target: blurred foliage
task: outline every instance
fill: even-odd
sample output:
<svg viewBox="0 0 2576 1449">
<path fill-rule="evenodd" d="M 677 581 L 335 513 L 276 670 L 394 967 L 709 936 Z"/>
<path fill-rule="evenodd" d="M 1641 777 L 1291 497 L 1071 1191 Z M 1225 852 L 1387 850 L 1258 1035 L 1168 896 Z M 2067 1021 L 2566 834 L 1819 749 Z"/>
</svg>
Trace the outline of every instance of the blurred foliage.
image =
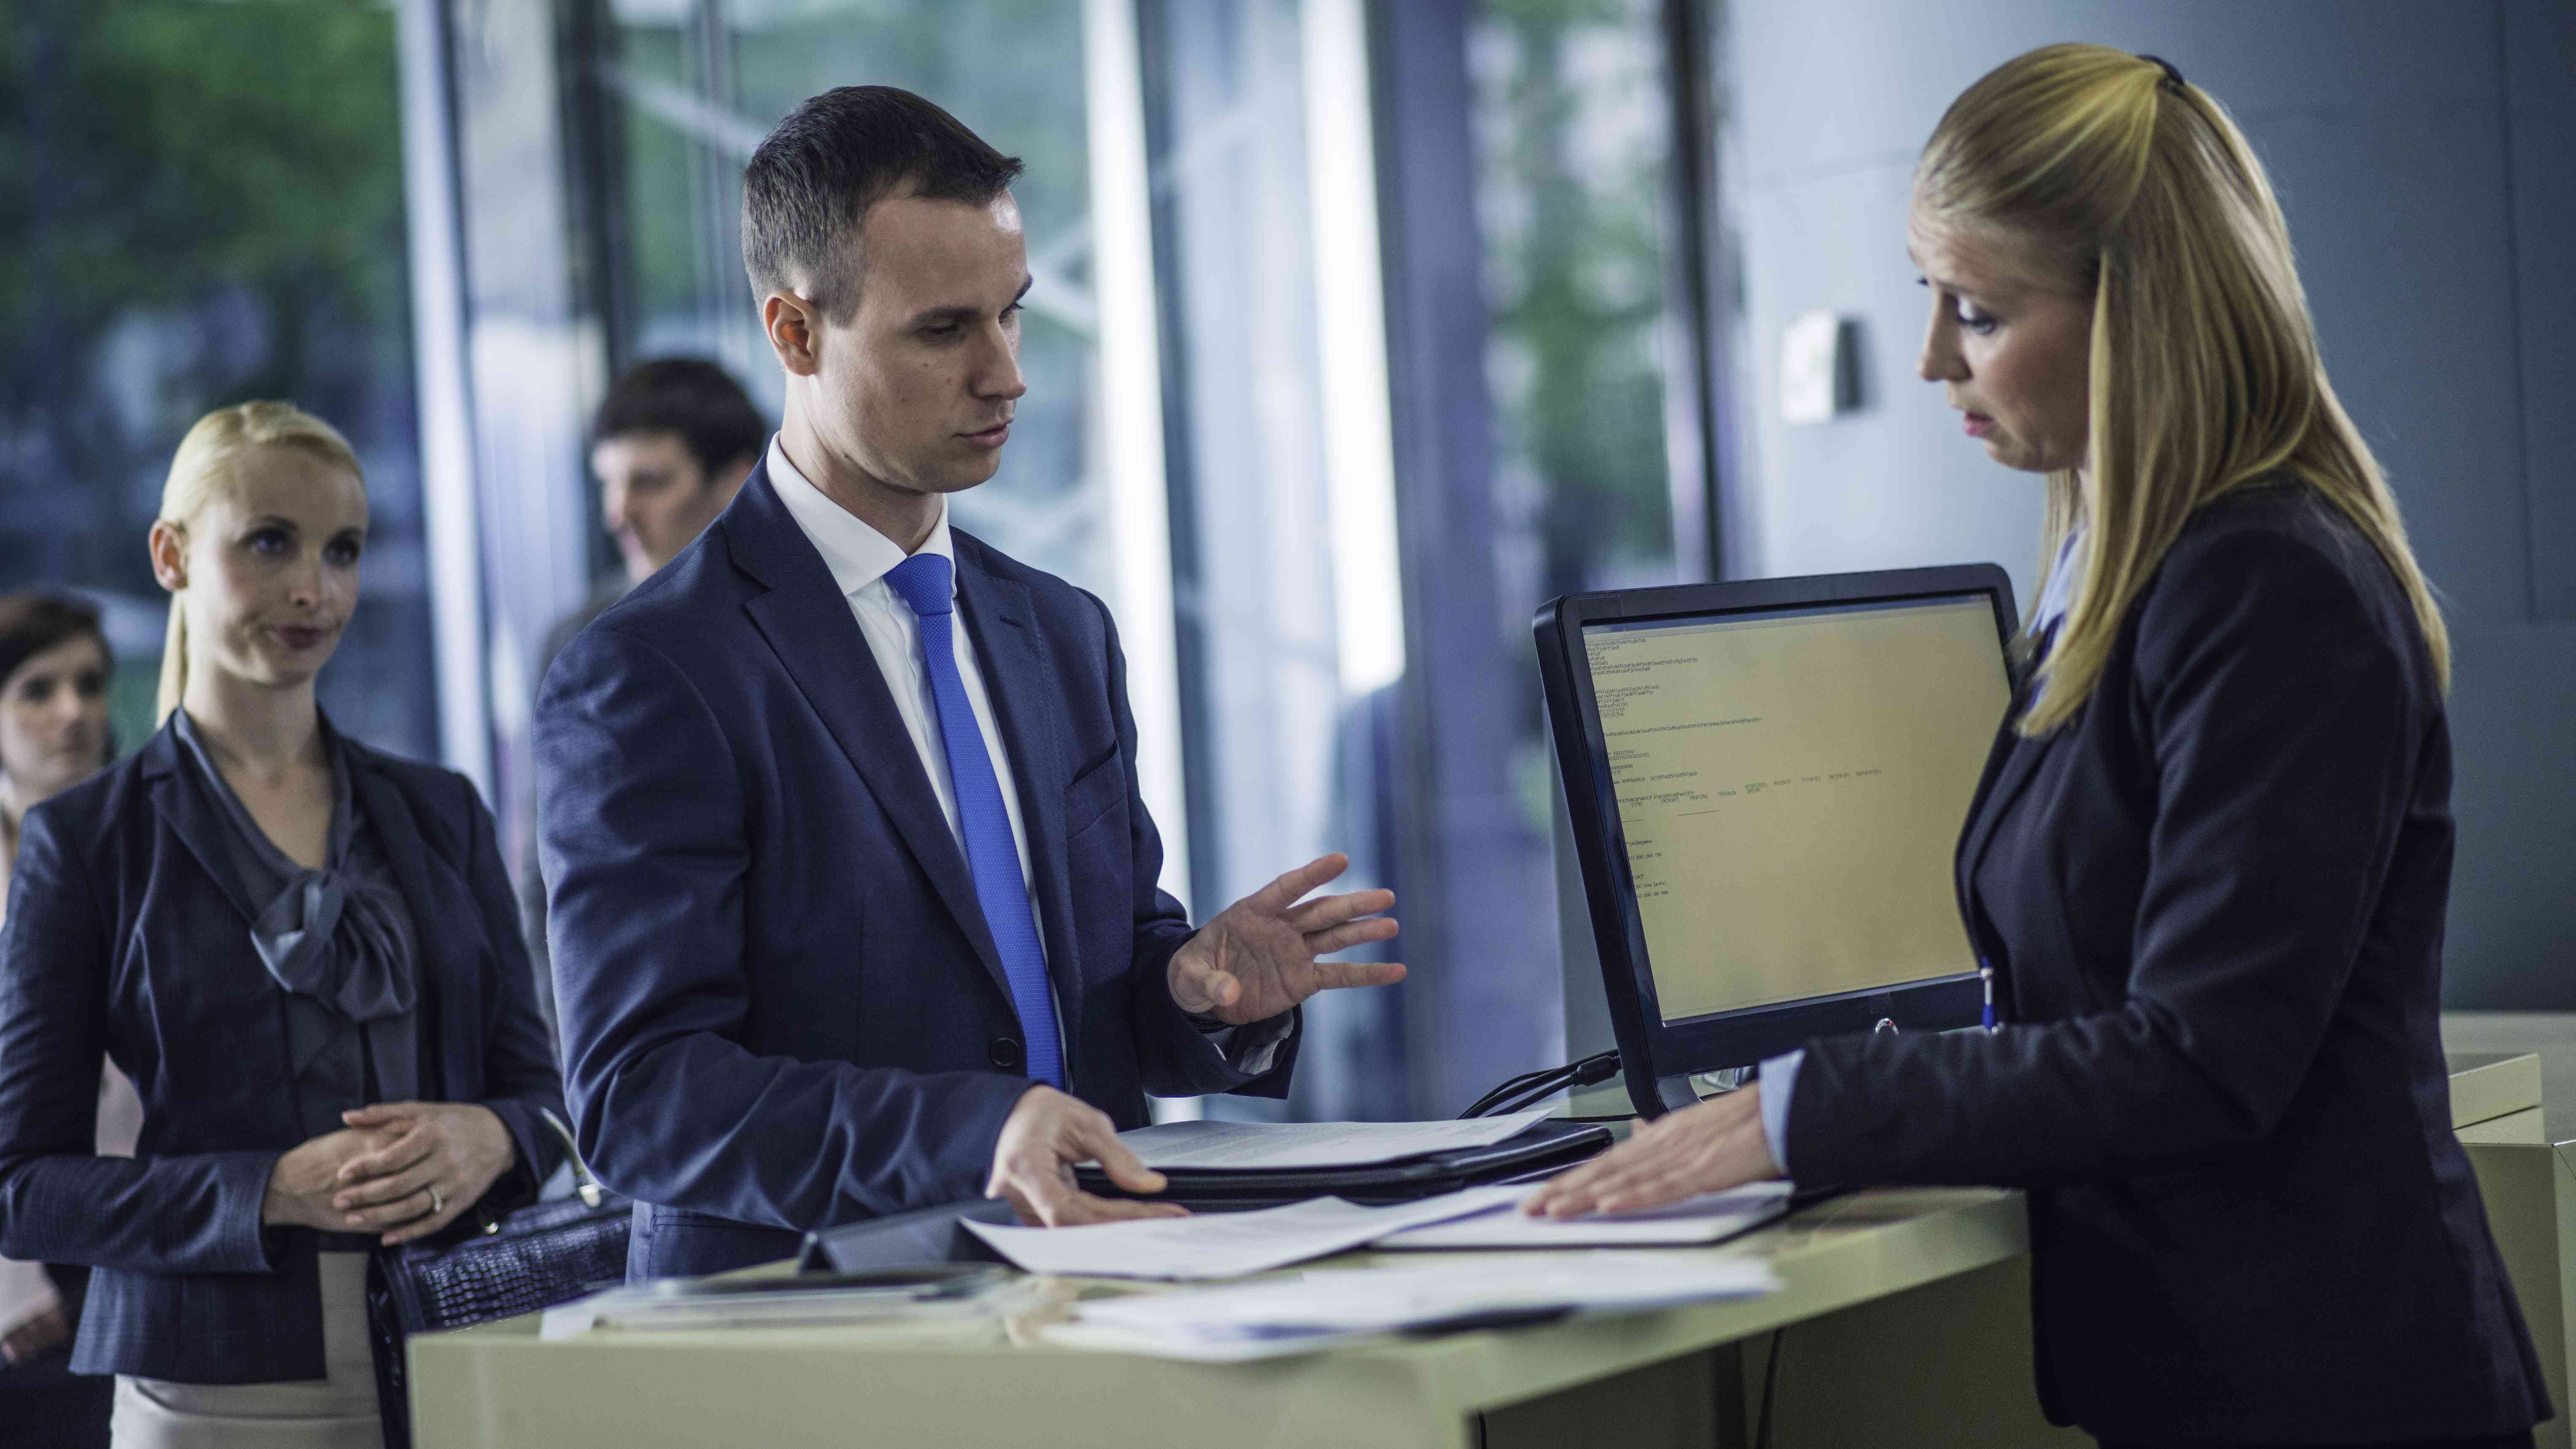
<svg viewBox="0 0 2576 1449">
<path fill-rule="evenodd" d="M 1512 601 L 1524 609 L 1549 596 L 1625 582 L 1670 564 L 1672 539 L 1657 328 L 1663 311 L 1660 217 L 1669 140 L 1656 5 L 1650 0 L 1483 0 L 1471 36 L 1493 389 L 1498 428 L 1498 488 L 1508 507 L 1513 472 L 1533 474 L 1537 492 L 1516 524 L 1534 535 L 1540 559 L 1536 598 Z"/>
<path fill-rule="evenodd" d="M 396 17 L 385 0 L 9 0 L 0 7 L 0 586 L 68 585 L 159 602 L 142 545 L 176 441 L 205 410 L 256 397 L 287 397 L 340 426 L 369 464 L 376 517 L 373 554 L 418 545 L 417 456 L 413 414 Z M 431 739 L 425 605 L 415 563 L 400 596 L 374 583 L 324 689 L 340 721 L 391 747 L 423 751 Z M 120 712 L 123 743 L 140 743 Z"/>
<path fill-rule="evenodd" d="M 362 0 L 15 0 L 0 12 L 0 326 L 0 478 L 15 533 L 22 493 L 74 484 L 98 492 L 96 509 L 49 507 L 43 513 L 107 525 L 150 516 L 117 486 L 167 456 L 181 430 L 205 409 L 252 396 L 292 395 L 318 412 L 389 375 L 407 392 L 408 357 L 397 76 L 392 12 Z M 139 548 L 116 547 L 103 559 L 13 540 L 11 572 L 41 560 L 85 583 L 148 590 Z M 142 333 L 146 355 L 109 372 L 101 350 L 135 317 L 165 323 Z M 95 565 L 131 554 L 130 563 L 97 578 Z"/>
</svg>

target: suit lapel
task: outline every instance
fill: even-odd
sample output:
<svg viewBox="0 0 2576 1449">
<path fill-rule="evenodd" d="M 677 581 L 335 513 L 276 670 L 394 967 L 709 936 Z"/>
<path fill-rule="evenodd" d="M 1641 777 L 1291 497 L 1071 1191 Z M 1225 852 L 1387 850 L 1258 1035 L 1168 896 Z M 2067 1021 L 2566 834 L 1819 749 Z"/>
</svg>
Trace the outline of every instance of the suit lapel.
<svg viewBox="0 0 2576 1449">
<path fill-rule="evenodd" d="M 216 807 L 196 780 L 185 777 L 188 770 L 173 724 L 165 724 L 143 748 L 143 773 L 151 782 L 151 799 L 164 824 L 178 837 L 248 926 L 258 915 L 236 870 L 226 837 L 230 825 L 216 814 Z"/>
<path fill-rule="evenodd" d="M 473 928 L 442 925 L 456 918 L 452 894 L 438 892 L 423 828 L 403 793 L 381 774 L 369 752 L 344 741 L 343 752 L 354 798 L 412 916 L 419 959 L 419 1015 L 422 1074 L 417 1086 L 424 1100 L 446 1100 L 450 1083 L 475 1083 L 481 1079 L 471 1060 L 481 1052 L 481 1033 L 462 1023 L 453 1028 L 444 1018 L 445 1002 L 477 1003 L 485 998 L 479 979 L 480 953 L 467 948 L 481 937 Z"/>
<path fill-rule="evenodd" d="M 1956 862 L 1956 886 L 1963 918 L 1973 932 L 1973 882 L 2000 824 L 2026 786 L 2055 736 L 2027 740 L 2014 728 L 2029 703 L 2028 681 L 2019 681 L 1971 804 Z"/>
<path fill-rule="evenodd" d="M 1006 1001 L 1010 990 L 960 846 L 951 831 L 872 652 L 826 564 L 769 483 L 764 458 L 720 522 L 732 560 L 770 590 L 747 601 L 745 610 L 893 825 Z"/>
<path fill-rule="evenodd" d="M 1033 878 L 1027 883 L 1039 910 L 1061 1023 L 1067 1082 L 1074 1080 L 1074 1057 L 1084 996 L 1072 922 L 1063 803 L 1070 769 L 1055 728 L 1064 691 L 1043 658 L 1030 621 L 1030 603 L 1026 587 L 987 572 L 975 556 L 973 539 L 957 536 L 957 574 L 968 634 L 976 651 L 1020 800 Z"/>
</svg>

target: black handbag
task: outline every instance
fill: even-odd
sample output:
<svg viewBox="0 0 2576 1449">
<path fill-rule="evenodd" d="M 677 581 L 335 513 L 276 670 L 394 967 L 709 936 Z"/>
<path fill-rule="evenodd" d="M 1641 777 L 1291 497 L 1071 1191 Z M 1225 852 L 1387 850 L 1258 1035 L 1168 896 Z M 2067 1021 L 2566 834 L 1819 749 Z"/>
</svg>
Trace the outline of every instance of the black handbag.
<svg viewBox="0 0 2576 1449">
<path fill-rule="evenodd" d="M 411 1334 L 450 1329 L 540 1310 L 624 1281 L 631 1222 L 631 1203 L 604 1190 L 582 1160 L 569 1130 L 550 1110 L 541 1117 L 562 1137 L 577 1184 L 576 1195 L 510 1212 L 470 1237 L 411 1243 L 370 1253 L 367 1300 L 386 1449 L 409 1449 L 411 1441 L 405 1344 Z"/>
</svg>

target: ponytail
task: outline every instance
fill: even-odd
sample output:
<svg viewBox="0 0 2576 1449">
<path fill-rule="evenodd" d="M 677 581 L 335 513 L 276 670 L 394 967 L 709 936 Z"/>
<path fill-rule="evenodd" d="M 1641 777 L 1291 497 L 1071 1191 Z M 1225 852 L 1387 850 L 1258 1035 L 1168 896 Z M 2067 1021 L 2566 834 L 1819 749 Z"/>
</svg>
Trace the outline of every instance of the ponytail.
<svg viewBox="0 0 2576 1449">
<path fill-rule="evenodd" d="M 166 724 L 183 699 L 186 682 L 186 652 L 187 636 L 183 600 L 174 593 L 169 602 L 165 644 L 160 671 L 155 719 L 156 727 Z"/>
</svg>

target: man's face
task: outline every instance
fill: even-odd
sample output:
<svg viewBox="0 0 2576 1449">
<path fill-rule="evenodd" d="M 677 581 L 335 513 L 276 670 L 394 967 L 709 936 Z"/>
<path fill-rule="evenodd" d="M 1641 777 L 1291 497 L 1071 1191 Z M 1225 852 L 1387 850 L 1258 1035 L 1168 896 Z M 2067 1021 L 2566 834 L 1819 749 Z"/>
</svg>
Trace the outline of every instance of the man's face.
<svg viewBox="0 0 2576 1449">
<path fill-rule="evenodd" d="M 595 444 L 590 461 L 601 486 L 603 525 L 617 542 L 630 582 L 640 582 L 671 560 L 725 509 L 748 467 L 728 467 L 725 478 L 710 478 L 677 432 L 651 431 L 612 435 Z"/>
<path fill-rule="evenodd" d="M 914 494 L 951 494 L 987 481 L 997 470 L 1017 400 L 1026 390 L 1017 362 L 1021 298 L 1029 285 L 1020 215 L 1006 192 L 987 204 L 898 196 L 876 203 L 862 220 L 858 301 L 849 318 L 825 321 L 817 330 L 816 427 L 826 445 L 884 486 Z"/>
</svg>

